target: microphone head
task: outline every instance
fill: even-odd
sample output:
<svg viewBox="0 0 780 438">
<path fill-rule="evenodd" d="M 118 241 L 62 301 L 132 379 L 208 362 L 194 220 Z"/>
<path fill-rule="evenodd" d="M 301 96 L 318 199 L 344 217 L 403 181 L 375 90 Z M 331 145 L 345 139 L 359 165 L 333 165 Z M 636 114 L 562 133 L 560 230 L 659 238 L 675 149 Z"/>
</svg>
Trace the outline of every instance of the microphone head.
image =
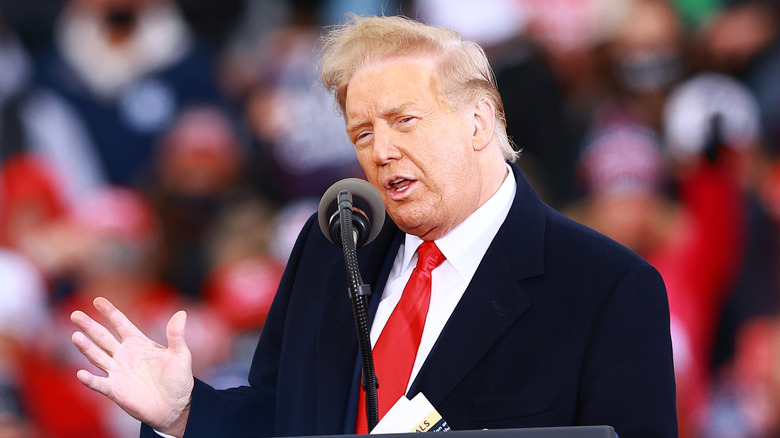
<svg viewBox="0 0 780 438">
<path fill-rule="evenodd" d="M 362 212 L 370 226 L 367 236 L 360 236 L 358 247 L 367 244 L 377 237 L 383 225 L 385 217 L 385 210 L 383 201 L 378 191 L 367 181 L 357 178 L 347 178 L 336 182 L 331 187 L 327 189 L 320 202 L 318 212 L 318 220 L 320 228 L 327 239 L 340 247 L 340 236 L 334 236 L 331 231 L 333 219 L 338 220 L 338 196 L 341 191 L 348 191 L 352 196 L 353 210 L 359 210 L 354 217 L 359 217 L 357 213 Z"/>
</svg>

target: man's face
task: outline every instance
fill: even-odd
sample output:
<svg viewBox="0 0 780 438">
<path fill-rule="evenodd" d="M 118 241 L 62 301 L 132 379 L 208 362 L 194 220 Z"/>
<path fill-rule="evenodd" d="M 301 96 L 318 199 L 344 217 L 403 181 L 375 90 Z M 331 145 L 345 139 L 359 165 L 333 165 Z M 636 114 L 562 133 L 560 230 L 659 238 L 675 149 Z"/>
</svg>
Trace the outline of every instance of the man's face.
<svg viewBox="0 0 780 438">
<path fill-rule="evenodd" d="M 443 94 L 432 60 L 422 58 L 402 57 L 385 60 L 357 70 L 349 84 L 346 99 L 347 132 L 357 151 L 357 156 L 369 182 L 377 188 L 382 196 L 389 215 L 402 230 L 427 240 L 440 238 L 454 228 L 480 206 L 481 180 L 473 138 L 475 128 L 473 111 L 453 109 Z"/>
</svg>

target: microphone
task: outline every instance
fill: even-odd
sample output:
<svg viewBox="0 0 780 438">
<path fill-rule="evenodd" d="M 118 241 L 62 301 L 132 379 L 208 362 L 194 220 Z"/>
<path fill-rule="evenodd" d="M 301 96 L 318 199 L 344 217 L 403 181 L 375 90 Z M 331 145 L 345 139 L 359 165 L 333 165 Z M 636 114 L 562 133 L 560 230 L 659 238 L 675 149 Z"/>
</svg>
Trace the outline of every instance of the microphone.
<svg viewBox="0 0 780 438">
<path fill-rule="evenodd" d="M 334 183 L 323 195 L 319 204 L 318 213 L 318 222 L 323 233 L 327 239 L 341 248 L 341 227 L 340 218 L 342 209 L 352 209 L 353 234 L 355 239 L 356 248 L 360 248 L 375 239 L 381 230 L 385 217 L 384 203 L 377 190 L 367 181 L 357 178 L 347 178 Z"/>
<path fill-rule="evenodd" d="M 374 428 L 378 422 L 378 405 L 377 390 L 378 384 L 375 372 L 370 337 L 370 325 L 368 307 L 368 300 L 371 290 L 369 284 L 364 284 L 360 274 L 356 250 L 376 238 L 382 227 L 385 217 L 384 204 L 377 190 L 365 180 L 354 178 L 348 178 L 334 183 L 324 194 L 320 202 L 318 212 L 318 222 L 325 237 L 343 250 L 346 270 L 349 295 L 353 305 L 359 350 L 361 356 L 362 380 L 361 384 L 365 391 L 366 419 L 370 430 Z M 353 242 L 347 241 L 352 233 Z"/>
</svg>

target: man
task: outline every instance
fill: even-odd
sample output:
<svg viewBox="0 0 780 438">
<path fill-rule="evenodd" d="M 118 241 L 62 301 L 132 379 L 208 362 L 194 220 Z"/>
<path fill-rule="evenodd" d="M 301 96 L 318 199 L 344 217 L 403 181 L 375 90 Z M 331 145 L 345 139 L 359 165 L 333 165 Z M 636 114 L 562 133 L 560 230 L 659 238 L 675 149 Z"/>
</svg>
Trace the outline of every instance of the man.
<svg viewBox="0 0 780 438">
<path fill-rule="evenodd" d="M 667 300 L 659 273 L 639 257 L 605 237 L 568 220 L 543 204 L 511 161 L 516 157 L 505 134 L 501 101 L 482 49 L 448 30 L 433 28 L 399 17 L 352 18 L 352 22 L 331 32 L 326 39 L 322 70 L 324 84 L 333 91 L 345 115 L 347 130 L 368 180 L 381 192 L 390 219 L 376 240 L 357 252 L 364 279 L 375 291 L 370 303 L 375 356 L 383 337 L 392 338 L 393 309 L 405 301 L 407 280 L 415 277 L 416 249 L 435 245 L 446 259 L 430 273 L 430 308 L 404 385 L 410 398 L 421 391 L 454 429 L 610 424 L 624 437 L 676 437 L 675 401 Z M 94 306 L 108 319 L 118 338 L 79 311 L 71 318 L 95 344 L 79 331 L 72 336 L 75 344 L 107 377 L 79 371 L 78 378 L 86 385 L 114 399 L 125 410 L 162 433 L 179 437 L 270 436 L 355 433 L 359 418 L 359 367 L 353 315 L 340 250 L 326 240 L 311 219 L 302 231 L 289 262 L 255 354 L 248 386 L 220 392 L 193 378 L 184 336 L 185 313 L 174 314 L 168 326 L 168 349 L 151 342 L 105 300 L 97 299 Z M 377 359 L 381 413 L 390 407 L 381 394 L 393 383 L 382 375 L 402 350 L 391 345 L 389 361 Z M 146 425 L 141 433 L 154 436 Z"/>
</svg>

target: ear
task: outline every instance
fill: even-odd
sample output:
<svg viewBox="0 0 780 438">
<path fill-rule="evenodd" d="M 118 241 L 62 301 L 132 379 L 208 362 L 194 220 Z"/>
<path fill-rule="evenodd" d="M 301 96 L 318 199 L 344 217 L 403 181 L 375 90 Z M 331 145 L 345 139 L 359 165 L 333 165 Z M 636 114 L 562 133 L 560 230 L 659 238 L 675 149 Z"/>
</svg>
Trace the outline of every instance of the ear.
<svg viewBox="0 0 780 438">
<path fill-rule="evenodd" d="M 473 134 L 473 146 L 475 150 L 480 151 L 489 145 L 495 136 L 495 127 L 496 121 L 494 104 L 486 98 L 481 98 L 474 107 L 473 112 L 474 129 Z"/>
</svg>

